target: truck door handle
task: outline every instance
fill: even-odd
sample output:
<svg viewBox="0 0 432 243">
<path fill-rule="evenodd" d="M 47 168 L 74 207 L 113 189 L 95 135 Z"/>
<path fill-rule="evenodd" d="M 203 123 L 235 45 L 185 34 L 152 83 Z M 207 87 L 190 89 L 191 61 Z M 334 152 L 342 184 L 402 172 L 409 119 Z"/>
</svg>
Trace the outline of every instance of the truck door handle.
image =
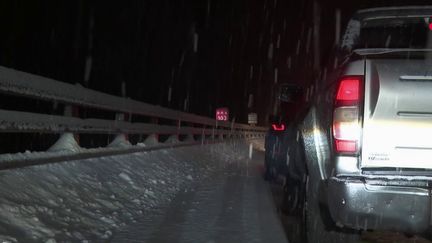
<svg viewBox="0 0 432 243">
<path fill-rule="evenodd" d="M 400 75 L 400 80 L 403 81 L 432 81 L 432 76 L 413 75 L 412 76 L 410 75 L 402 75 L 401 77 Z"/>
</svg>

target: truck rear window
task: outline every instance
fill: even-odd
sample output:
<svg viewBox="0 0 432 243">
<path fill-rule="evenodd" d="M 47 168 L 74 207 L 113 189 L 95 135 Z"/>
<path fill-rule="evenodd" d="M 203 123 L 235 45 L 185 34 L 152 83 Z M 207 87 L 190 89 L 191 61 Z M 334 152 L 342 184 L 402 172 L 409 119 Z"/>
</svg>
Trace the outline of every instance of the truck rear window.
<svg viewBox="0 0 432 243">
<path fill-rule="evenodd" d="M 412 48 L 419 49 L 432 48 L 432 32 L 429 18 L 421 17 L 403 17 L 393 18 L 388 18 L 363 20 L 356 28 L 360 27 L 360 31 L 354 31 L 355 35 L 351 36 L 352 40 L 351 44 L 353 44 L 352 49 L 369 48 Z"/>
</svg>

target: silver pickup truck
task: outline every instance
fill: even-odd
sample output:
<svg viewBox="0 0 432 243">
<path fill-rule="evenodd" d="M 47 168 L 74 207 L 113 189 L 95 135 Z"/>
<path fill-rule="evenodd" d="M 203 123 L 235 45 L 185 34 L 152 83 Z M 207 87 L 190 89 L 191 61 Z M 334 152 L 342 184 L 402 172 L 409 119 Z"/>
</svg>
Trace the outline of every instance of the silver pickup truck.
<svg viewBox="0 0 432 243">
<path fill-rule="evenodd" d="M 349 22 L 342 42 L 332 56 L 320 82 L 314 86 L 313 101 L 303 121 L 298 124 L 297 139 L 290 149 L 289 173 L 303 179 L 301 183 L 295 182 L 288 176 L 286 186 L 288 203 L 295 207 L 304 194 L 304 213 L 308 242 L 344 242 L 355 241 L 360 230 L 393 230 L 408 233 L 423 233 L 431 228 L 432 150 L 432 6 L 367 9 L 357 12 Z"/>
</svg>

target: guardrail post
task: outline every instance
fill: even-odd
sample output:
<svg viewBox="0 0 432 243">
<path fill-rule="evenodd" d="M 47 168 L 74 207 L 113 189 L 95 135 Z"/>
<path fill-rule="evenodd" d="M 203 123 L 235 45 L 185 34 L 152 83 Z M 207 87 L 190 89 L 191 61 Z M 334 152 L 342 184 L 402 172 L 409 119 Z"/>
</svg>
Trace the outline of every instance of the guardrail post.
<svg viewBox="0 0 432 243">
<path fill-rule="evenodd" d="M 185 142 L 195 142 L 195 138 L 193 133 L 190 133 L 186 134 Z M 195 128 L 194 124 L 190 123 L 189 124 L 188 123 L 189 127 Z"/>
<path fill-rule="evenodd" d="M 206 137 L 206 132 L 205 134 L 206 127 L 204 124 L 202 128 L 201 139 L 201 145 L 203 145 L 205 141 Z"/>
<path fill-rule="evenodd" d="M 149 134 L 144 141 L 144 144 L 149 146 L 156 145 L 159 143 L 159 134 L 157 133 L 152 133 L 154 134 Z M 151 123 L 156 124 L 158 124 L 159 120 L 158 118 L 151 118 Z"/>
<path fill-rule="evenodd" d="M 181 120 L 176 121 L 177 123 L 177 130 L 175 134 L 170 135 L 166 142 L 167 143 L 176 143 L 180 142 L 180 132 L 181 124 Z"/>
<path fill-rule="evenodd" d="M 78 152 L 82 149 L 79 145 L 79 136 L 78 134 L 74 134 L 70 132 L 65 132 L 61 134 L 59 138 L 48 150 L 50 152 L 68 151 L 73 152 Z M 79 115 L 79 111 L 77 107 L 74 107 L 70 105 L 66 105 L 64 108 L 64 116 L 67 117 L 76 117 Z"/>
<path fill-rule="evenodd" d="M 215 124 L 212 128 L 212 140 L 214 141 L 216 137 L 217 133 L 216 135 L 218 127 L 218 119 L 217 121 L 216 119 Z"/>
<path fill-rule="evenodd" d="M 233 137 L 234 139 L 235 133 L 236 132 L 234 128 L 235 120 L 234 118 L 231 122 L 230 131 L 229 136 L 228 134 L 228 138 L 232 139 Z"/>
<path fill-rule="evenodd" d="M 118 133 L 120 134 L 117 134 L 113 141 L 107 146 L 110 147 L 127 147 L 131 146 L 131 144 L 128 139 L 128 134 L 122 133 Z M 126 114 L 122 113 L 116 113 L 115 120 L 115 122 L 123 122 L 128 119 Z"/>
</svg>

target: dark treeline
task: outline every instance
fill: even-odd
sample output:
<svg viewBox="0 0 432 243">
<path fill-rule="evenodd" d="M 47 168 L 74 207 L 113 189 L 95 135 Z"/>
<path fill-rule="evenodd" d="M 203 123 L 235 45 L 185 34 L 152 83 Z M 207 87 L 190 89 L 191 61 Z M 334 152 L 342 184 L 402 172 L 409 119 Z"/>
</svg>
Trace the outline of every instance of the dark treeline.
<svg viewBox="0 0 432 243">
<path fill-rule="evenodd" d="M 137 100 L 212 117 L 216 107 L 227 106 L 237 121 L 246 122 L 248 112 L 258 112 L 260 124 L 264 124 L 268 115 L 273 112 L 274 89 L 277 83 L 295 82 L 307 87 L 317 78 L 321 67 L 335 42 L 335 12 L 340 9 L 342 30 L 352 12 L 359 8 L 400 4 L 415 4 L 411 1 L 323 1 L 304 0 L 294 1 L 270 0 L 244 0 L 228 1 L 206 0 L 161 0 L 109 1 L 96 0 L 54 1 L 0 1 L 0 25 L 2 32 L 0 40 L 0 65 L 53 78 L 64 82 L 77 83 L 90 88 L 116 95 L 123 95 Z M 314 36 L 314 20 L 319 17 L 319 36 Z M 319 53 L 314 53 L 314 41 L 319 37 Z M 2 105 L 8 102 L 2 97 Z M 314 12 L 315 4 L 318 10 Z"/>
</svg>

